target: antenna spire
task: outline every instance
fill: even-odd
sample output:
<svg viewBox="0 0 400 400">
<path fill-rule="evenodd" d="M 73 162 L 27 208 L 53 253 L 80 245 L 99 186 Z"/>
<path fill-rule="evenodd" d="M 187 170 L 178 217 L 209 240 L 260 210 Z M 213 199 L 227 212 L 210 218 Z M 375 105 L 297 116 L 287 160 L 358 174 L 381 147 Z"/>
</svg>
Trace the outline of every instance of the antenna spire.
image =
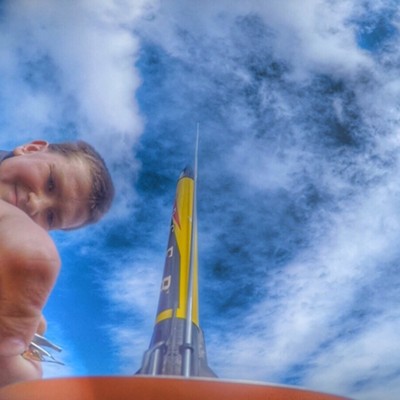
<svg viewBox="0 0 400 400">
<path fill-rule="evenodd" d="M 196 376 L 216 377 L 215 373 L 208 366 L 203 333 L 199 323 L 198 306 L 198 260 L 197 237 L 197 182 L 199 139 L 199 123 L 197 129 L 193 169 L 185 168 L 179 177 L 173 208 L 165 262 L 155 326 L 149 349 L 145 352 L 141 368 L 139 369 L 138 374 L 149 375 L 175 375 L 187 377 Z"/>
<path fill-rule="evenodd" d="M 192 220 L 190 257 L 188 283 L 188 291 L 186 313 L 185 332 L 183 361 L 182 372 L 183 376 L 188 377 L 191 375 L 191 363 L 193 348 L 193 343 L 192 330 L 193 326 L 192 322 L 193 306 L 193 291 L 195 268 L 194 264 L 198 262 L 197 257 L 197 200 L 196 202 L 197 194 L 197 184 L 198 162 L 199 129 L 199 123 L 197 123 L 196 142 L 195 146 L 194 167 L 193 199 L 192 202 Z"/>
</svg>

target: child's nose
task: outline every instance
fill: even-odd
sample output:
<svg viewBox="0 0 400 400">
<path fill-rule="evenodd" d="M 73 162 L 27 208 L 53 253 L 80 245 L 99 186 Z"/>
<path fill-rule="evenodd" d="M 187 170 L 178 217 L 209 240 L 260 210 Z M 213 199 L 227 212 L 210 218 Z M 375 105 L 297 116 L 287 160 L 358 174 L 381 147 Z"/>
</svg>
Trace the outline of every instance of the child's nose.
<svg viewBox="0 0 400 400">
<path fill-rule="evenodd" d="M 34 217 L 42 211 L 48 208 L 50 204 L 50 200 L 47 196 L 39 194 L 36 194 L 35 192 L 31 192 L 28 194 L 27 211 L 28 214 L 31 218 Z"/>
</svg>

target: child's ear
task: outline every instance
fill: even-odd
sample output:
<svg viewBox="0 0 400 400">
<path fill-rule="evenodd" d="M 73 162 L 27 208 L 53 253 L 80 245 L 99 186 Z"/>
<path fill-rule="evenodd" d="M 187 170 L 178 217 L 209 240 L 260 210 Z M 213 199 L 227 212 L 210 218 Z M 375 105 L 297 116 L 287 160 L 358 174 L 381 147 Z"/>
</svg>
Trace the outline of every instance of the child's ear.
<svg viewBox="0 0 400 400">
<path fill-rule="evenodd" d="M 47 141 L 41 140 L 35 140 L 31 142 L 30 143 L 19 146 L 15 148 L 13 152 L 15 156 L 27 154 L 32 153 L 39 151 L 43 151 L 47 149 L 49 144 Z"/>
</svg>

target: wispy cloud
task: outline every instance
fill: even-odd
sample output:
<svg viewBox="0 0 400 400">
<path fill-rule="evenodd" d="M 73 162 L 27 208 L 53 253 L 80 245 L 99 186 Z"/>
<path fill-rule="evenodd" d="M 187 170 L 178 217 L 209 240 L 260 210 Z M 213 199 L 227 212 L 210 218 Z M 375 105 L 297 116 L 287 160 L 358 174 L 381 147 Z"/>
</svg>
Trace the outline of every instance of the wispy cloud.
<svg viewBox="0 0 400 400">
<path fill-rule="evenodd" d="M 123 269 L 117 270 L 112 278 L 106 287 L 111 300 L 119 311 L 125 311 L 125 317 L 119 320 L 118 324 L 106 326 L 114 339 L 114 343 L 117 352 L 121 360 L 121 364 L 115 370 L 125 374 L 133 374 L 139 368 L 143 353 L 149 344 L 155 315 L 160 284 L 160 266 L 163 262 L 163 258 L 151 257 L 147 260 L 138 260 L 134 263 L 129 263 Z"/>
</svg>

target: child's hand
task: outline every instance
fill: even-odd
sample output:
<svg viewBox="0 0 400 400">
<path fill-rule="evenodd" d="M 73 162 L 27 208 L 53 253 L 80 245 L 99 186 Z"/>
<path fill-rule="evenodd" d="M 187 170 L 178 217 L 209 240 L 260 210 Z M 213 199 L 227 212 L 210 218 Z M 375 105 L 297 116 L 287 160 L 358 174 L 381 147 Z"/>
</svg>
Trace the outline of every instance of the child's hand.
<svg viewBox="0 0 400 400">
<path fill-rule="evenodd" d="M 41 367 L 37 362 L 25 359 L 21 356 L 29 347 L 35 333 L 45 331 L 46 323 L 42 315 L 42 310 L 52 289 L 58 274 L 60 265 L 59 256 L 52 240 L 46 231 L 36 224 L 25 214 L 18 209 L 0 200 L 0 386 L 23 379 L 35 379 L 41 377 Z"/>
</svg>

